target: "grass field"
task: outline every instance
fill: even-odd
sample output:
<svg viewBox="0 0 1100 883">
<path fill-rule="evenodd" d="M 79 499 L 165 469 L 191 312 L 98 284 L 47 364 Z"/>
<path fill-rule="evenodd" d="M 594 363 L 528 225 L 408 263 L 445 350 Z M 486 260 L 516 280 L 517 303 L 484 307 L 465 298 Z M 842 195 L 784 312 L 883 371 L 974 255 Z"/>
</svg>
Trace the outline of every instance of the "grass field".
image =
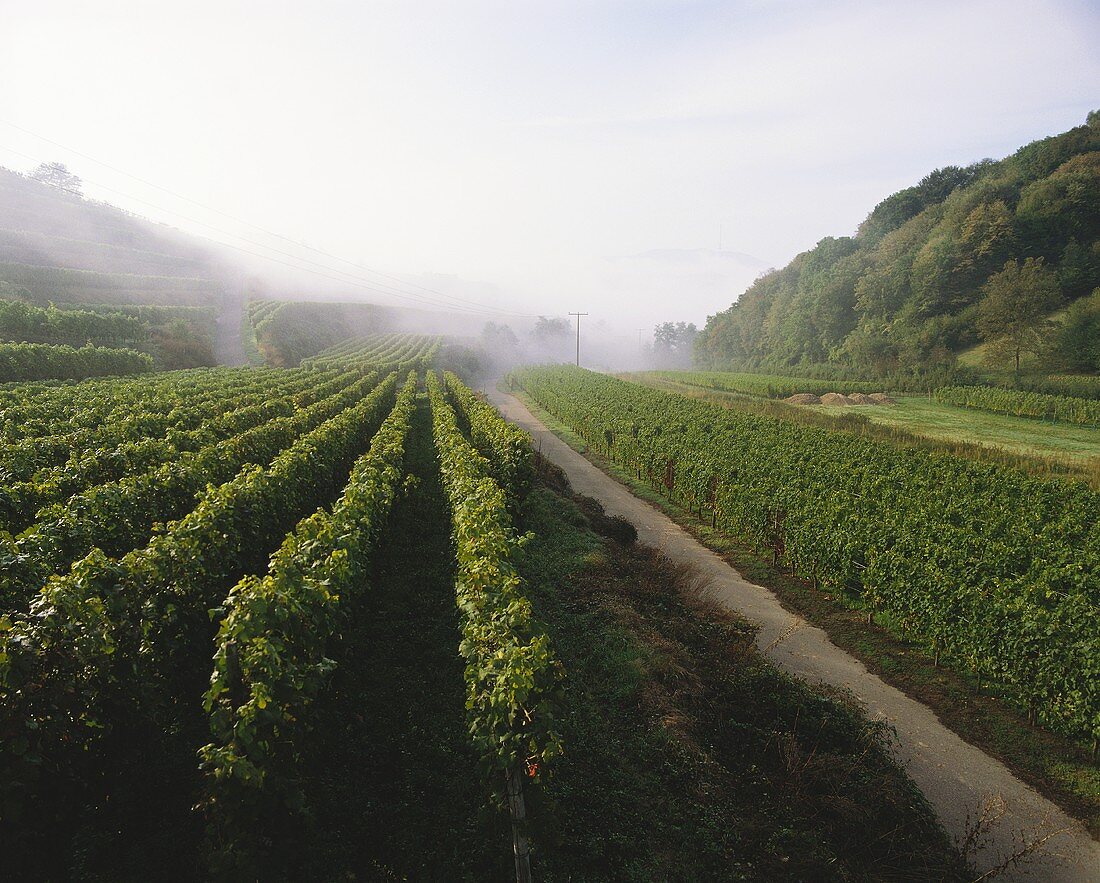
<svg viewBox="0 0 1100 883">
<path fill-rule="evenodd" d="M 996 414 L 939 403 L 925 396 L 901 396 L 892 406 L 801 406 L 715 389 L 705 389 L 670 379 L 671 371 L 658 376 L 652 372 L 619 374 L 623 379 L 687 396 L 783 419 L 795 420 L 886 440 L 981 459 L 990 459 L 1040 474 L 1070 475 L 1100 487 L 1100 430 L 1061 423 L 1053 424 L 1035 419 Z"/>
<path fill-rule="evenodd" d="M 1100 430 L 1061 423 L 1054 424 L 1035 419 L 1002 415 L 940 403 L 925 396 L 899 397 L 895 406 L 854 405 L 840 409 L 829 406 L 804 406 L 823 413 L 835 414 L 839 411 L 862 415 L 874 423 L 899 428 L 934 439 L 999 448 L 1026 456 L 1061 459 L 1080 464 L 1100 457 Z"/>
</svg>

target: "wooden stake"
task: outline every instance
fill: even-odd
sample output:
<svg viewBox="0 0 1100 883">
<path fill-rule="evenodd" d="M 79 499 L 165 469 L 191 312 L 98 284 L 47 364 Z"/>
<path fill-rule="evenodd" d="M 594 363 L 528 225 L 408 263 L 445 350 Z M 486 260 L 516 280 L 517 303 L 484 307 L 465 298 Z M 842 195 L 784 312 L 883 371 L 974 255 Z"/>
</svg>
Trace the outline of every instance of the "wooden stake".
<svg viewBox="0 0 1100 883">
<path fill-rule="evenodd" d="M 508 801 L 511 819 L 517 883 L 531 883 L 532 879 L 530 863 L 529 848 L 526 831 L 525 806 L 522 789 L 524 772 L 523 765 L 519 764 L 511 770 L 506 772 Z"/>
</svg>

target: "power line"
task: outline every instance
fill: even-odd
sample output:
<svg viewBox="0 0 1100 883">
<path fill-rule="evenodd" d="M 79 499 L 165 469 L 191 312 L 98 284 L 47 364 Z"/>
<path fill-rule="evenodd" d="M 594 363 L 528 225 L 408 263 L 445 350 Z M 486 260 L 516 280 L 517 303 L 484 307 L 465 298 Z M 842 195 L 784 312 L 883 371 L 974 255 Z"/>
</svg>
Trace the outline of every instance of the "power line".
<svg viewBox="0 0 1100 883">
<path fill-rule="evenodd" d="M 376 293 L 396 297 L 441 309 L 486 315 L 504 315 L 522 318 L 536 318 L 535 314 L 526 314 L 489 305 L 439 291 L 361 266 L 353 262 L 301 243 L 193 200 L 154 183 L 133 175 L 66 146 L 8 122 L 0 120 L 6 125 L 24 132 L 175 197 L 258 230 L 266 234 L 334 260 L 338 260 L 356 268 L 443 297 L 445 301 L 403 290 L 297 255 L 292 254 L 172 210 L 88 179 L 88 183 L 95 187 L 161 211 L 222 234 L 302 263 L 310 264 L 348 278 L 340 278 L 250 251 L 239 246 L 204 237 L 212 242 L 266 260 L 346 284 L 350 283 Z M 40 159 L 6 146 L 7 151 L 36 163 Z"/>
</svg>

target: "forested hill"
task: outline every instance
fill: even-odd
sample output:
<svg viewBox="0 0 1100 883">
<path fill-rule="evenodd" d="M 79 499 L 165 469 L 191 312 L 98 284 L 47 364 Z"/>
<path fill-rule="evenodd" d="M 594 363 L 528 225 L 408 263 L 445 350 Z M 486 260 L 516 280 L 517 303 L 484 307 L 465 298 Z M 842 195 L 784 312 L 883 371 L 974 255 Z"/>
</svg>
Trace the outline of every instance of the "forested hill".
<svg viewBox="0 0 1100 883">
<path fill-rule="evenodd" d="M 707 368 L 772 368 L 829 366 L 823 370 L 877 375 L 950 371 L 959 353 L 987 338 L 994 362 L 1000 357 L 1009 369 L 1020 354 L 1038 368 L 1053 371 L 1100 371 L 1100 296 L 1087 297 L 1100 283 L 1100 112 L 1091 113 L 1086 125 L 1028 144 L 1006 159 L 935 170 L 914 186 L 889 196 L 875 207 L 853 237 L 825 238 L 784 268 L 759 278 L 732 306 L 709 319 L 696 344 L 696 361 Z"/>
</svg>

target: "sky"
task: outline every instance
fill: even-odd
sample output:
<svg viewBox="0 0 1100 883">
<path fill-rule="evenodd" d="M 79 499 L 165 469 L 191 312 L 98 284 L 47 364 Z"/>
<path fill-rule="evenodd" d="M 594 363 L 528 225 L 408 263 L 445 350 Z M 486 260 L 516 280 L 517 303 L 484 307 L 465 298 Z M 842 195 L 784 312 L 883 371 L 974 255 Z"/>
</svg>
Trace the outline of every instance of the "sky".
<svg viewBox="0 0 1100 883">
<path fill-rule="evenodd" d="M 727 307 L 762 269 L 781 266 L 826 235 L 849 235 L 879 200 L 941 166 L 1007 155 L 1026 142 L 1079 125 L 1100 102 L 1100 6 L 1090 2 L 867 2 L 630 0 L 316 0 L 309 2 L 211 0 L 165 3 L 131 0 L 0 0 L 0 165 L 26 172 L 40 161 L 60 160 L 85 180 L 85 194 L 253 252 L 288 246 L 257 227 L 322 250 L 345 272 L 346 261 L 516 313 L 558 315 L 579 309 L 625 333 L 663 321 L 696 321 Z M 390 295 L 364 286 L 361 297 L 386 301 Z"/>
</svg>

